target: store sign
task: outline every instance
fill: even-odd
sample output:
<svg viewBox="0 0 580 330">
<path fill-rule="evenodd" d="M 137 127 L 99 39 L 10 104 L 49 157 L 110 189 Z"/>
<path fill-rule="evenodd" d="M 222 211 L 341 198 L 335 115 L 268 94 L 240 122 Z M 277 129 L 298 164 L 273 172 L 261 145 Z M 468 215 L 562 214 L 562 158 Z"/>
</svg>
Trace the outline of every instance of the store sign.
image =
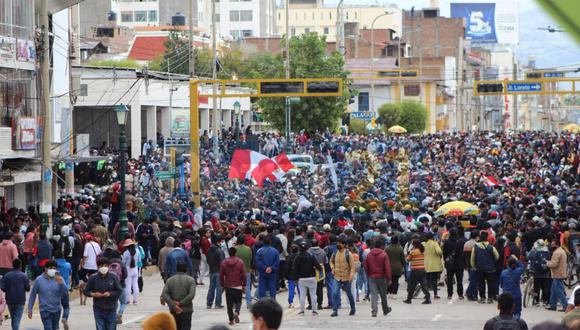
<svg viewBox="0 0 580 330">
<path fill-rule="evenodd" d="M 36 147 L 36 137 L 37 125 L 36 118 L 32 117 L 19 117 L 18 122 L 16 136 L 17 137 L 16 144 L 16 150 L 34 150 Z"/>
<path fill-rule="evenodd" d="M 190 131 L 190 114 L 189 109 L 171 109 L 171 136 L 188 136 Z"/>
</svg>

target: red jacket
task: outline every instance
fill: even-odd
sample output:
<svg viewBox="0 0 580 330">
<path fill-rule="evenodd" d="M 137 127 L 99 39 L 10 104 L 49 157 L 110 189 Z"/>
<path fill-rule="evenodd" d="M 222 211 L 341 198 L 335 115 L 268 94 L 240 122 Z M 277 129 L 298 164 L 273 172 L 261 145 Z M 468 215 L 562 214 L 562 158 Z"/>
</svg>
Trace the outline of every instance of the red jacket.
<svg viewBox="0 0 580 330">
<path fill-rule="evenodd" d="M 245 241 L 245 245 L 246 245 L 251 248 L 252 248 L 255 243 L 256 243 L 256 239 L 250 234 L 246 234 L 244 235 Z"/>
<path fill-rule="evenodd" d="M 246 279 L 246 275 L 243 261 L 239 258 L 234 256 L 226 259 L 221 263 L 220 270 L 220 284 L 222 288 L 245 287 Z"/>
<path fill-rule="evenodd" d="M 384 278 L 388 281 L 392 280 L 391 271 L 390 260 L 385 251 L 378 248 L 373 248 L 368 255 L 365 260 L 363 266 L 365 270 L 368 277 L 377 279 Z"/>
<path fill-rule="evenodd" d="M 207 255 L 208 252 L 210 247 L 211 247 L 211 243 L 207 237 L 203 236 L 201 239 L 200 244 L 201 252 L 205 255 Z"/>
</svg>

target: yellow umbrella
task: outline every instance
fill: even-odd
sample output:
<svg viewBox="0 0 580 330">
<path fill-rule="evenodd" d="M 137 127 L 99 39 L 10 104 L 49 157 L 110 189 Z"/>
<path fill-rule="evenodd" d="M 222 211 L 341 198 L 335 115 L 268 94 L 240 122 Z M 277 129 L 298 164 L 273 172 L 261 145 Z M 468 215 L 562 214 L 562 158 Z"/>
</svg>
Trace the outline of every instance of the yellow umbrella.
<svg viewBox="0 0 580 330">
<path fill-rule="evenodd" d="M 437 216 L 450 214 L 455 216 L 460 214 L 465 215 L 475 215 L 479 213 L 479 208 L 473 204 L 463 201 L 452 201 L 454 202 L 449 202 L 443 205 L 436 210 L 435 215 Z"/>
<path fill-rule="evenodd" d="M 579 125 L 572 123 L 564 126 L 562 130 L 565 131 L 575 133 L 580 133 L 580 125 Z"/>
<path fill-rule="evenodd" d="M 407 133 L 407 130 L 405 128 L 398 125 L 394 125 L 388 129 L 388 132 L 392 133 L 399 134 Z"/>
</svg>

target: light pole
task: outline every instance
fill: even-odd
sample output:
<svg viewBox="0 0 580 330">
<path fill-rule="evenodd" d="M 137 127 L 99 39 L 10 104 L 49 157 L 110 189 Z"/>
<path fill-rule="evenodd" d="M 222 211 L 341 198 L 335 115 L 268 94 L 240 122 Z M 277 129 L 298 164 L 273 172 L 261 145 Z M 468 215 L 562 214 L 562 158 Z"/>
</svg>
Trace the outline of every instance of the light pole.
<svg viewBox="0 0 580 330">
<path fill-rule="evenodd" d="M 115 106 L 115 110 L 120 131 L 119 142 L 119 170 L 118 172 L 120 176 L 120 196 L 119 200 L 120 206 L 119 220 L 120 228 L 117 240 L 119 242 L 123 240 L 128 230 L 128 221 L 125 202 L 125 163 L 126 141 L 125 128 L 127 117 L 129 110 L 126 105 L 121 104 Z"/>
<path fill-rule="evenodd" d="M 336 49 L 343 57 L 344 55 L 343 50 L 344 44 L 343 46 L 344 30 L 343 32 L 344 27 L 342 15 L 342 7 L 344 0 L 340 0 L 337 6 L 337 10 L 336 15 L 337 15 L 336 40 Z"/>
<path fill-rule="evenodd" d="M 236 101 L 233 105 L 235 117 L 236 117 L 235 122 L 235 138 L 237 143 L 239 144 L 240 136 L 240 110 L 241 106 L 240 102 Z"/>
<path fill-rule="evenodd" d="M 382 17 L 392 14 L 392 12 L 387 11 L 382 14 L 381 14 L 374 18 L 371 25 L 371 71 L 375 72 L 374 71 L 374 59 L 375 61 L 374 54 L 375 45 L 374 38 L 374 25 L 377 20 Z M 374 103 L 375 95 L 375 86 L 374 79 L 372 79 L 371 82 L 371 110 L 374 114 L 375 110 L 375 101 Z"/>
</svg>

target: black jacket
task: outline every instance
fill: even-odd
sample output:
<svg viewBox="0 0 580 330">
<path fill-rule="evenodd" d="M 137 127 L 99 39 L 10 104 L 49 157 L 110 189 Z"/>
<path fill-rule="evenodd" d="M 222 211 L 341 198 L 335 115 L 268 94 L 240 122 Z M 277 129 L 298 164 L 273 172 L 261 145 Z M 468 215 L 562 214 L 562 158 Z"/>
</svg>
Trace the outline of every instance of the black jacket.
<svg viewBox="0 0 580 330">
<path fill-rule="evenodd" d="M 212 273 L 219 273 L 220 271 L 220 267 L 222 262 L 225 258 L 225 255 L 221 248 L 214 244 L 212 244 L 212 245 L 209 249 L 206 258 L 207 256 L 207 262 L 209 266 L 209 272 Z"/>
<path fill-rule="evenodd" d="M 315 258 L 315 257 L 307 252 L 300 252 L 294 260 L 292 270 L 293 268 L 293 275 L 295 280 L 302 278 L 306 278 L 315 277 L 316 275 L 315 269 L 322 272 L 322 267 Z"/>
<path fill-rule="evenodd" d="M 123 289 L 117 276 L 109 272 L 104 277 L 97 273 L 90 276 L 84 290 L 84 295 L 91 296 L 92 291 L 101 293 L 110 292 L 110 297 L 93 298 L 93 309 L 95 310 L 109 312 L 116 312 L 118 299 L 121 294 Z"/>
<path fill-rule="evenodd" d="M 443 252 L 443 256 L 444 260 L 451 258 L 453 259 L 453 263 L 451 265 L 451 269 L 458 270 L 463 269 L 465 265 L 465 261 L 463 253 L 463 247 L 465 243 L 464 239 L 450 238 L 445 241 L 442 248 Z M 445 263 L 446 268 L 449 268 L 449 263 Z"/>
</svg>

